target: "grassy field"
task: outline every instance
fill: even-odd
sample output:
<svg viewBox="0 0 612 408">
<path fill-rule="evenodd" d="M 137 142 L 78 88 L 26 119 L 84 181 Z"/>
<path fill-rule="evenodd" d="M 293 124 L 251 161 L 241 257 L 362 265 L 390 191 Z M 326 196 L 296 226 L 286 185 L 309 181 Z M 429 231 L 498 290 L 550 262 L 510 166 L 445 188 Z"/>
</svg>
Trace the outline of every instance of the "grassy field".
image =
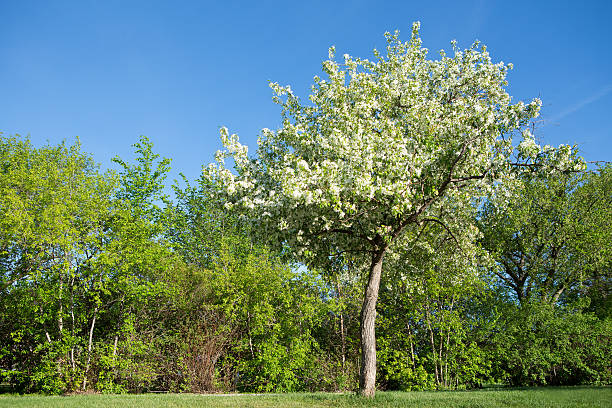
<svg viewBox="0 0 612 408">
<path fill-rule="evenodd" d="M 378 392 L 374 400 L 369 400 L 350 394 L 306 393 L 262 395 L 241 394 L 225 396 L 186 394 L 103 395 L 90 394 L 69 396 L 9 395 L 0 395 L 0 407 L 82 408 L 93 407 L 140 407 L 144 408 L 155 407 L 254 407 L 258 408 L 271 407 L 438 407 L 483 407 L 555 407 L 612 407 L 612 388 L 575 387 L 569 388 L 498 389 L 493 390 L 441 392 Z"/>
</svg>

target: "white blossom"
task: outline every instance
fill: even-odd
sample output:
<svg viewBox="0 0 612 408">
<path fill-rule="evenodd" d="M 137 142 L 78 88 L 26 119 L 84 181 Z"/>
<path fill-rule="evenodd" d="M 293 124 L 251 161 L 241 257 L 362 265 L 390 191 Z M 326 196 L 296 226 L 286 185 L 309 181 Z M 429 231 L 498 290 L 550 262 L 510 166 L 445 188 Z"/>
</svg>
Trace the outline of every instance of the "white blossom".
<svg viewBox="0 0 612 408">
<path fill-rule="evenodd" d="M 518 144 L 512 142 L 512 134 L 523 131 L 538 114 L 542 102 L 537 98 L 527 103 L 513 103 L 505 88 L 510 64 L 494 63 L 485 48 L 477 44 L 466 50 L 459 50 L 454 42 L 452 53 L 443 53 L 440 60 L 427 60 L 427 49 L 423 49 L 415 23 L 412 40 L 402 43 L 396 34 L 387 34 L 387 54 L 370 61 L 345 55 L 342 67 L 334 60 L 335 48 L 331 46 L 329 59 L 322 64 L 324 75 L 315 77 L 308 104 L 302 104 L 289 87 L 271 83 L 275 102 L 282 107 L 283 121 L 278 130 L 262 129 L 255 158 L 248 157 L 248 148 L 224 127 L 219 131 L 225 149 L 216 154 L 216 163 L 204 169 L 205 174 L 221 186 L 229 207 L 238 205 L 251 221 L 264 229 L 270 241 L 287 244 L 298 254 L 315 253 L 331 244 L 343 248 L 359 245 L 363 237 L 392 239 L 395 225 L 382 226 L 383 219 L 400 223 L 421 209 L 419 217 L 427 217 L 430 212 L 462 202 L 470 202 L 470 197 L 488 194 L 498 182 L 512 180 L 514 172 L 535 164 L 552 169 L 576 167 L 575 152 L 570 146 L 555 149 L 538 145 L 529 131 L 524 131 Z M 224 160 L 228 156 L 234 160 L 236 171 L 227 170 Z M 514 159 L 525 162 L 525 167 L 514 167 L 511 163 Z"/>
</svg>

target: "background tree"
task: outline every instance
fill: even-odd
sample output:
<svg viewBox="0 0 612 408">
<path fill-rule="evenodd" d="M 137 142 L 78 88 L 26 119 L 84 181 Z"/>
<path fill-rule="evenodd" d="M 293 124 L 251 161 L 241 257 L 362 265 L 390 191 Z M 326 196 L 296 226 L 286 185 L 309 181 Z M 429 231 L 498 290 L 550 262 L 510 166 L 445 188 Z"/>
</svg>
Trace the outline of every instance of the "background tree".
<svg viewBox="0 0 612 408">
<path fill-rule="evenodd" d="M 497 265 L 494 271 L 503 285 L 512 291 L 516 299 L 521 303 L 535 299 L 553 305 L 558 303 L 562 295 L 579 287 L 588 277 L 609 276 L 610 249 L 608 244 L 612 239 L 611 230 L 612 198 L 610 194 L 610 166 L 595 173 L 556 174 L 553 178 L 527 174 L 515 182 L 511 194 L 487 202 L 481 211 L 479 223 L 483 235 L 482 244 L 495 258 Z"/>
<path fill-rule="evenodd" d="M 582 234 L 573 244 L 576 257 L 583 259 L 584 273 L 582 283 L 576 288 L 570 289 L 566 295 L 570 302 L 585 297 L 589 299 L 589 305 L 586 310 L 594 313 L 601 319 L 612 316 L 612 249 L 610 245 L 612 237 L 612 164 L 608 163 L 596 170 L 586 174 L 582 183 L 574 195 L 574 199 L 580 203 L 574 204 L 583 209 Z"/>
<path fill-rule="evenodd" d="M 88 390 L 104 392 L 187 391 L 332 391 L 356 389 L 359 375 L 359 306 L 372 263 L 367 254 L 339 248 L 337 240 L 323 240 L 318 254 L 278 240 L 273 250 L 251 236 L 258 225 L 223 206 L 226 197 L 208 174 L 183 189 L 177 188 L 175 203 L 162 196 L 168 161 L 155 154 L 146 138 L 137 143 L 134 163 L 119 160 L 120 174 L 98 172 L 96 163 L 75 144 L 35 147 L 19 136 L 0 139 L 0 220 L 2 289 L 0 299 L 0 378 L 15 390 L 60 393 Z M 454 194 L 451 201 L 432 203 L 419 221 L 406 226 L 386 251 L 378 312 L 379 386 L 388 389 L 471 388 L 490 380 L 516 385 L 571 384 L 606 384 L 612 380 L 609 304 L 610 166 L 577 177 L 558 173 L 554 179 L 532 172 L 542 165 L 559 168 L 562 156 L 571 157 L 571 151 L 537 147 L 528 136 L 518 147 L 517 167 L 530 173 L 512 175 L 494 184 L 492 200 L 482 208 L 472 194 Z M 500 266 L 478 248 L 478 231 L 473 222 L 479 209 L 531 209 L 532 202 L 540 205 L 542 226 L 532 241 L 562 243 L 550 287 L 545 284 L 553 258 L 546 249 L 525 251 L 535 277 L 530 298 L 517 303 L 517 295 L 495 274 L 487 274 Z M 580 278 L 566 287 L 552 306 L 547 293 L 568 276 Z M 505 226 L 515 211 L 500 212 L 504 217 L 481 217 L 479 222 L 495 220 L 488 228 Z M 305 260 L 319 269 L 288 261 L 300 248 Z M 578 214 L 581 223 L 571 222 Z"/>
<path fill-rule="evenodd" d="M 611 367 L 605 356 L 610 346 L 608 338 L 610 327 L 609 312 L 605 307 L 610 291 L 610 254 L 609 250 L 612 202 L 610 191 L 610 165 L 595 171 L 563 174 L 547 177 L 541 175 L 525 174 L 514 181 L 503 197 L 499 196 L 486 203 L 480 211 L 479 225 L 482 232 L 481 242 L 495 260 L 490 269 L 497 279 L 499 319 L 490 341 L 494 376 L 515 385 L 576 384 L 608 381 Z"/>
<path fill-rule="evenodd" d="M 90 358 L 91 345 L 86 339 L 96 320 L 95 294 L 102 272 L 98 265 L 99 258 L 105 249 L 105 233 L 114 209 L 112 194 L 117 182 L 111 174 L 101 174 L 91 157 L 81 152 L 79 142 L 71 146 L 63 144 L 35 149 L 27 139 L 1 137 L 0 142 L 0 239 L 2 274 L 2 301 L 3 345 L 10 349 L 12 371 L 9 375 L 28 376 L 43 391 L 78 387 L 83 380 L 86 361 Z"/>
</svg>

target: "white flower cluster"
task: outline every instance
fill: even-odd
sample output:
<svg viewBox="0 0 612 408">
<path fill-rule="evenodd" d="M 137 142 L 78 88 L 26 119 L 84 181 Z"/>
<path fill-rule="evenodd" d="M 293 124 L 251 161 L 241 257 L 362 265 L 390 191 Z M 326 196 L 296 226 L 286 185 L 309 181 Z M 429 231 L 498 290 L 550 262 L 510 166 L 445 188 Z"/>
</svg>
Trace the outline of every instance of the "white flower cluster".
<svg viewBox="0 0 612 408">
<path fill-rule="evenodd" d="M 256 158 L 248 158 L 248 148 L 240 144 L 236 135 L 229 135 L 226 128 L 221 129 L 221 138 L 226 150 L 216 154 L 217 163 L 206 168 L 204 173 L 221 187 L 229 208 L 237 205 L 275 241 L 289 243 L 299 254 L 312 253 L 331 247 L 348 248 L 377 236 L 391 237 L 399 224 L 420 210 L 424 217 L 428 202 L 442 201 L 449 191 L 460 188 L 484 189 L 494 181 L 484 176 L 493 170 L 499 179 L 508 173 L 508 159 L 512 153 L 511 134 L 538 115 L 541 101 L 511 104 L 510 97 L 504 89 L 509 65 L 493 63 L 485 48 L 477 45 L 462 51 L 453 46 L 454 56 L 442 55 L 440 60 L 428 60 L 415 24 L 410 42 L 401 42 L 396 34 L 387 34 L 388 45 L 386 58 L 375 52 L 376 60 L 370 61 L 344 56 L 345 71 L 333 59 L 336 50 L 330 48 L 330 59 L 322 64 L 326 79 L 315 77 L 309 105 L 302 105 L 290 88 L 271 83 L 276 102 L 282 107 L 283 125 L 276 131 L 264 129 L 259 139 Z M 526 132 L 518 150 L 523 157 L 535 158 L 543 151 Z M 236 174 L 227 169 L 224 161 L 228 156 L 234 159 Z"/>
</svg>

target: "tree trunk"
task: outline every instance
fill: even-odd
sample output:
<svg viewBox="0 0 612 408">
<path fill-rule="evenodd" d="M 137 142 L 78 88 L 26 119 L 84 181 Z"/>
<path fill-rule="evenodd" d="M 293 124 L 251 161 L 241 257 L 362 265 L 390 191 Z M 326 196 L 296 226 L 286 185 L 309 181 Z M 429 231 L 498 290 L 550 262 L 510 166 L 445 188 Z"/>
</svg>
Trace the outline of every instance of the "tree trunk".
<svg viewBox="0 0 612 408">
<path fill-rule="evenodd" d="M 559 298 L 564 291 L 565 290 L 565 286 L 561 286 L 560 288 L 556 290 L 551 299 L 550 304 L 554 307 L 558 301 Z"/>
<path fill-rule="evenodd" d="M 448 322 L 448 328 L 447 332 L 445 352 L 444 363 L 444 384 L 445 388 L 451 386 L 452 384 L 448 374 L 448 361 L 450 349 L 450 339 L 452 327 L 452 322 Z M 452 313 L 454 309 L 454 302 L 455 300 L 454 295 L 450 297 L 451 299 L 449 311 Z M 452 378 L 452 372 L 451 375 Z M 442 344 L 442 339 L 441 342 Z"/>
<path fill-rule="evenodd" d="M 434 336 L 434 331 L 433 331 L 430 318 L 429 305 L 427 305 L 426 310 L 426 321 L 427 325 L 430 335 L 430 342 L 432 349 L 432 361 L 434 365 L 435 370 L 435 374 L 436 384 L 440 384 L 440 377 L 438 369 L 438 365 L 436 353 L 436 348 Z"/>
<path fill-rule="evenodd" d="M 83 374 L 83 383 L 82 388 L 84 392 L 86 390 L 87 382 L 87 377 L 91 362 L 92 353 L 93 337 L 93 333 L 96 321 L 98 309 L 98 305 L 94 308 L 92 321 L 89 332 L 88 349 L 88 355 L 87 360 L 86 367 Z"/>
<path fill-rule="evenodd" d="M 115 357 L 117 353 L 118 341 L 118 335 L 115 335 L 114 337 L 113 354 L 112 352 L 113 358 Z"/>
<path fill-rule="evenodd" d="M 382 269 L 382 264 L 385 250 L 383 249 L 373 254 L 369 277 L 364 296 L 361 315 L 361 358 L 362 362 L 360 372 L 360 394 L 364 396 L 371 397 L 375 395 L 376 365 L 376 351 L 375 330 L 376 308 Z"/>
<path fill-rule="evenodd" d="M 63 338 L 63 329 L 64 325 L 63 316 L 63 288 L 64 290 L 63 272 L 61 271 L 60 270 L 59 275 L 60 284 L 58 293 L 59 297 L 59 307 L 58 322 L 58 326 L 60 338 Z"/>
<path fill-rule="evenodd" d="M 411 356 L 411 360 L 413 371 L 416 371 L 415 358 L 414 348 L 413 343 L 413 337 L 412 330 L 410 324 L 408 322 L 407 327 L 409 336 L 409 340 Z"/>
<path fill-rule="evenodd" d="M 340 331 L 341 343 L 341 358 L 343 373 L 345 368 L 346 358 L 346 339 L 344 325 L 344 316 L 343 314 L 344 306 L 342 298 L 340 285 L 338 277 L 336 283 L 338 299 L 340 304 L 339 322 L 340 328 L 339 326 Z"/>
<path fill-rule="evenodd" d="M 73 273 L 70 283 L 70 302 L 71 324 L 71 335 L 75 337 L 75 316 L 74 309 L 75 305 L 74 296 L 74 290 L 75 276 Z M 75 348 L 73 345 L 70 350 L 70 356 L 73 375 L 76 371 L 76 366 L 74 354 Z"/>
<path fill-rule="evenodd" d="M 444 385 L 445 380 L 444 376 L 443 365 L 442 350 L 443 352 L 443 333 L 442 329 L 440 329 L 440 333 L 439 350 L 438 357 L 440 376 L 440 385 Z"/>
<path fill-rule="evenodd" d="M 251 356 L 254 360 L 254 357 L 255 359 L 253 346 L 251 332 L 250 328 L 251 322 L 250 313 L 251 312 L 247 311 L 247 331 Z"/>
</svg>

